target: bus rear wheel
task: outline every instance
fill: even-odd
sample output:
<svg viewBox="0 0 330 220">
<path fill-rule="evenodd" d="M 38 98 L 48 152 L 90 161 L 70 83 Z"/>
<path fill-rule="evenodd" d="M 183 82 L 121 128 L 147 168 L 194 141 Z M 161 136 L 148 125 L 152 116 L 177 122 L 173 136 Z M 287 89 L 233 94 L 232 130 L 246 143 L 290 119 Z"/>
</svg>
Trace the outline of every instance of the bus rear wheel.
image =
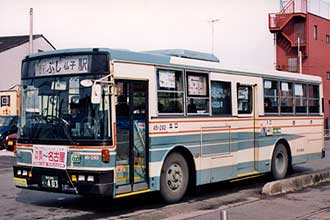
<svg viewBox="0 0 330 220">
<path fill-rule="evenodd" d="M 187 161 L 185 159 L 180 153 L 174 152 L 169 155 L 166 159 L 164 163 L 161 171 L 160 184 L 160 191 L 161 195 L 166 202 L 170 203 L 174 203 L 182 199 L 187 191 L 189 179 L 189 173 Z"/>
<path fill-rule="evenodd" d="M 282 144 L 280 143 L 276 145 L 276 146 L 273 153 L 271 165 L 271 171 L 273 178 L 277 180 L 280 179 L 284 178 L 287 174 L 288 169 L 289 165 L 288 163 L 289 163 L 288 153 L 286 147 Z"/>
</svg>

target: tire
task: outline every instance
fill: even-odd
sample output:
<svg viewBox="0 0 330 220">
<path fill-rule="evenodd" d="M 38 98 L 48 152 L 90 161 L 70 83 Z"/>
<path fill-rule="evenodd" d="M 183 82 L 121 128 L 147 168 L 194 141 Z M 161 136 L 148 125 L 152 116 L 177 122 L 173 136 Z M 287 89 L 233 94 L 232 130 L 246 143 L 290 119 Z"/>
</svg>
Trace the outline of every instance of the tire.
<svg viewBox="0 0 330 220">
<path fill-rule="evenodd" d="M 189 177 L 189 173 L 187 161 L 185 159 L 180 153 L 174 152 L 169 155 L 166 159 L 164 163 L 161 171 L 160 184 L 160 193 L 163 199 L 168 203 L 174 203 L 180 201 L 184 196 L 186 192 L 188 187 Z"/>
<path fill-rule="evenodd" d="M 271 163 L 271 171 L 272 175 L 275 180 L 282 179 L 286 176 L 288 171 L 289 165 L 289 158 L 288 153 L 286 148 L 283 144 L 279 143 L 280 144 L 277 144 L 274 150 Z"/>
</svg>

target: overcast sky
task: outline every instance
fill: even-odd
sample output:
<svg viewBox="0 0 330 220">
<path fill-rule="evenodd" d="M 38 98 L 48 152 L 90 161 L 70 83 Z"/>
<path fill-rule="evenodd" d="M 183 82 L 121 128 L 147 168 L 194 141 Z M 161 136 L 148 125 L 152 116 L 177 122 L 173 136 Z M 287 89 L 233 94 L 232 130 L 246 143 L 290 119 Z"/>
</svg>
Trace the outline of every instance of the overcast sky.
<svg viewBox="0 0 330 220">
<path fill-rule="evenodd" d="M 84 47 L 104 47 L 129 49 L 137 51 L 145 50 L 179 48 L 207 52 L 211 52 L 211 26 L 207 21 L 212 18 L 217 18 L 221 20 L 215 24 L 214 41 L 214 52 L 220 59 L 222 63 L 235 66 L 258 66 L 264 68 L 273 68 L 274 56 L 273 36 L 268 29 L 268 13 L 279 11 L 279 0 L 165 0 L 52 0 L 0 0 L 0 35 L 19 35 L 28 34 L 29 28 L 29 8 L 34 7 L 34 34 L 42 34 L 58 49 Z"/>
</svg>

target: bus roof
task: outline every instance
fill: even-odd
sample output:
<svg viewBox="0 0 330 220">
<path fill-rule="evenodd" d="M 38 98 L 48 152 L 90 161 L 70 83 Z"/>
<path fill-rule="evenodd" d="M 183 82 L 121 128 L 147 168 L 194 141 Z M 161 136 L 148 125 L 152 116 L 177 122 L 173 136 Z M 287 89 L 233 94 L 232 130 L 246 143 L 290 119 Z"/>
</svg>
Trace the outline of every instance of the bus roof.
<svg viewBox="0 0 330 220">
<path fill-rule="evenodd" d="M 120 49 L 98 48 L 81 48 L 77 49 L 68 49 L 52 51 L 42 52 L 30 55 L 26 58 L 35 58 L 53 55 L 59 55 L 69 53 L 79 53 L 102 52 L 110 53 L 110 60 L 137 63 L 141 63 L 164 66 L 170 67 L 185 68 L 193 70 L 200 70 L 212 72 L 219 72 L 223 73 L 256 76 L 278 79 L 284 79 L 321 83 L 322 81 L 321 77 L 310 75 L 274 70 L 269 70 L 247 67 L 227 66 L 215 61 L 216 57 L 211 54 L 199 52 L 183 50 L 164 50 L 144 52 L 138 52 Z M 197 58 L 186 56 L 180 56 L 180 54 L 184 52 L 192 54 Z M 178 55 L 172 54 L 176 52 Z M 212 61 L 208 61 L 209 59 L 213 59 Z"/>
</svg>

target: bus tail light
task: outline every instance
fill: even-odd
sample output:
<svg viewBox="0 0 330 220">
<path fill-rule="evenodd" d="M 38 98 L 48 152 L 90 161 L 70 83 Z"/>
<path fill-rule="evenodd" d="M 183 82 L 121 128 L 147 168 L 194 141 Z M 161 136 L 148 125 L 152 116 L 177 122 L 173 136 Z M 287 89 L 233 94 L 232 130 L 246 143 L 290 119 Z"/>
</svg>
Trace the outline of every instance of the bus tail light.
<svg viewBox="0 0 330 220">
<path fill-rule="evenodd" d="M 102 156 L 102 162 L 107 163 L 111 162 L 110 161 L 110 154 L 108 149 L 102 149 L 102 154 L 101 152 Z"/>
</svg>

